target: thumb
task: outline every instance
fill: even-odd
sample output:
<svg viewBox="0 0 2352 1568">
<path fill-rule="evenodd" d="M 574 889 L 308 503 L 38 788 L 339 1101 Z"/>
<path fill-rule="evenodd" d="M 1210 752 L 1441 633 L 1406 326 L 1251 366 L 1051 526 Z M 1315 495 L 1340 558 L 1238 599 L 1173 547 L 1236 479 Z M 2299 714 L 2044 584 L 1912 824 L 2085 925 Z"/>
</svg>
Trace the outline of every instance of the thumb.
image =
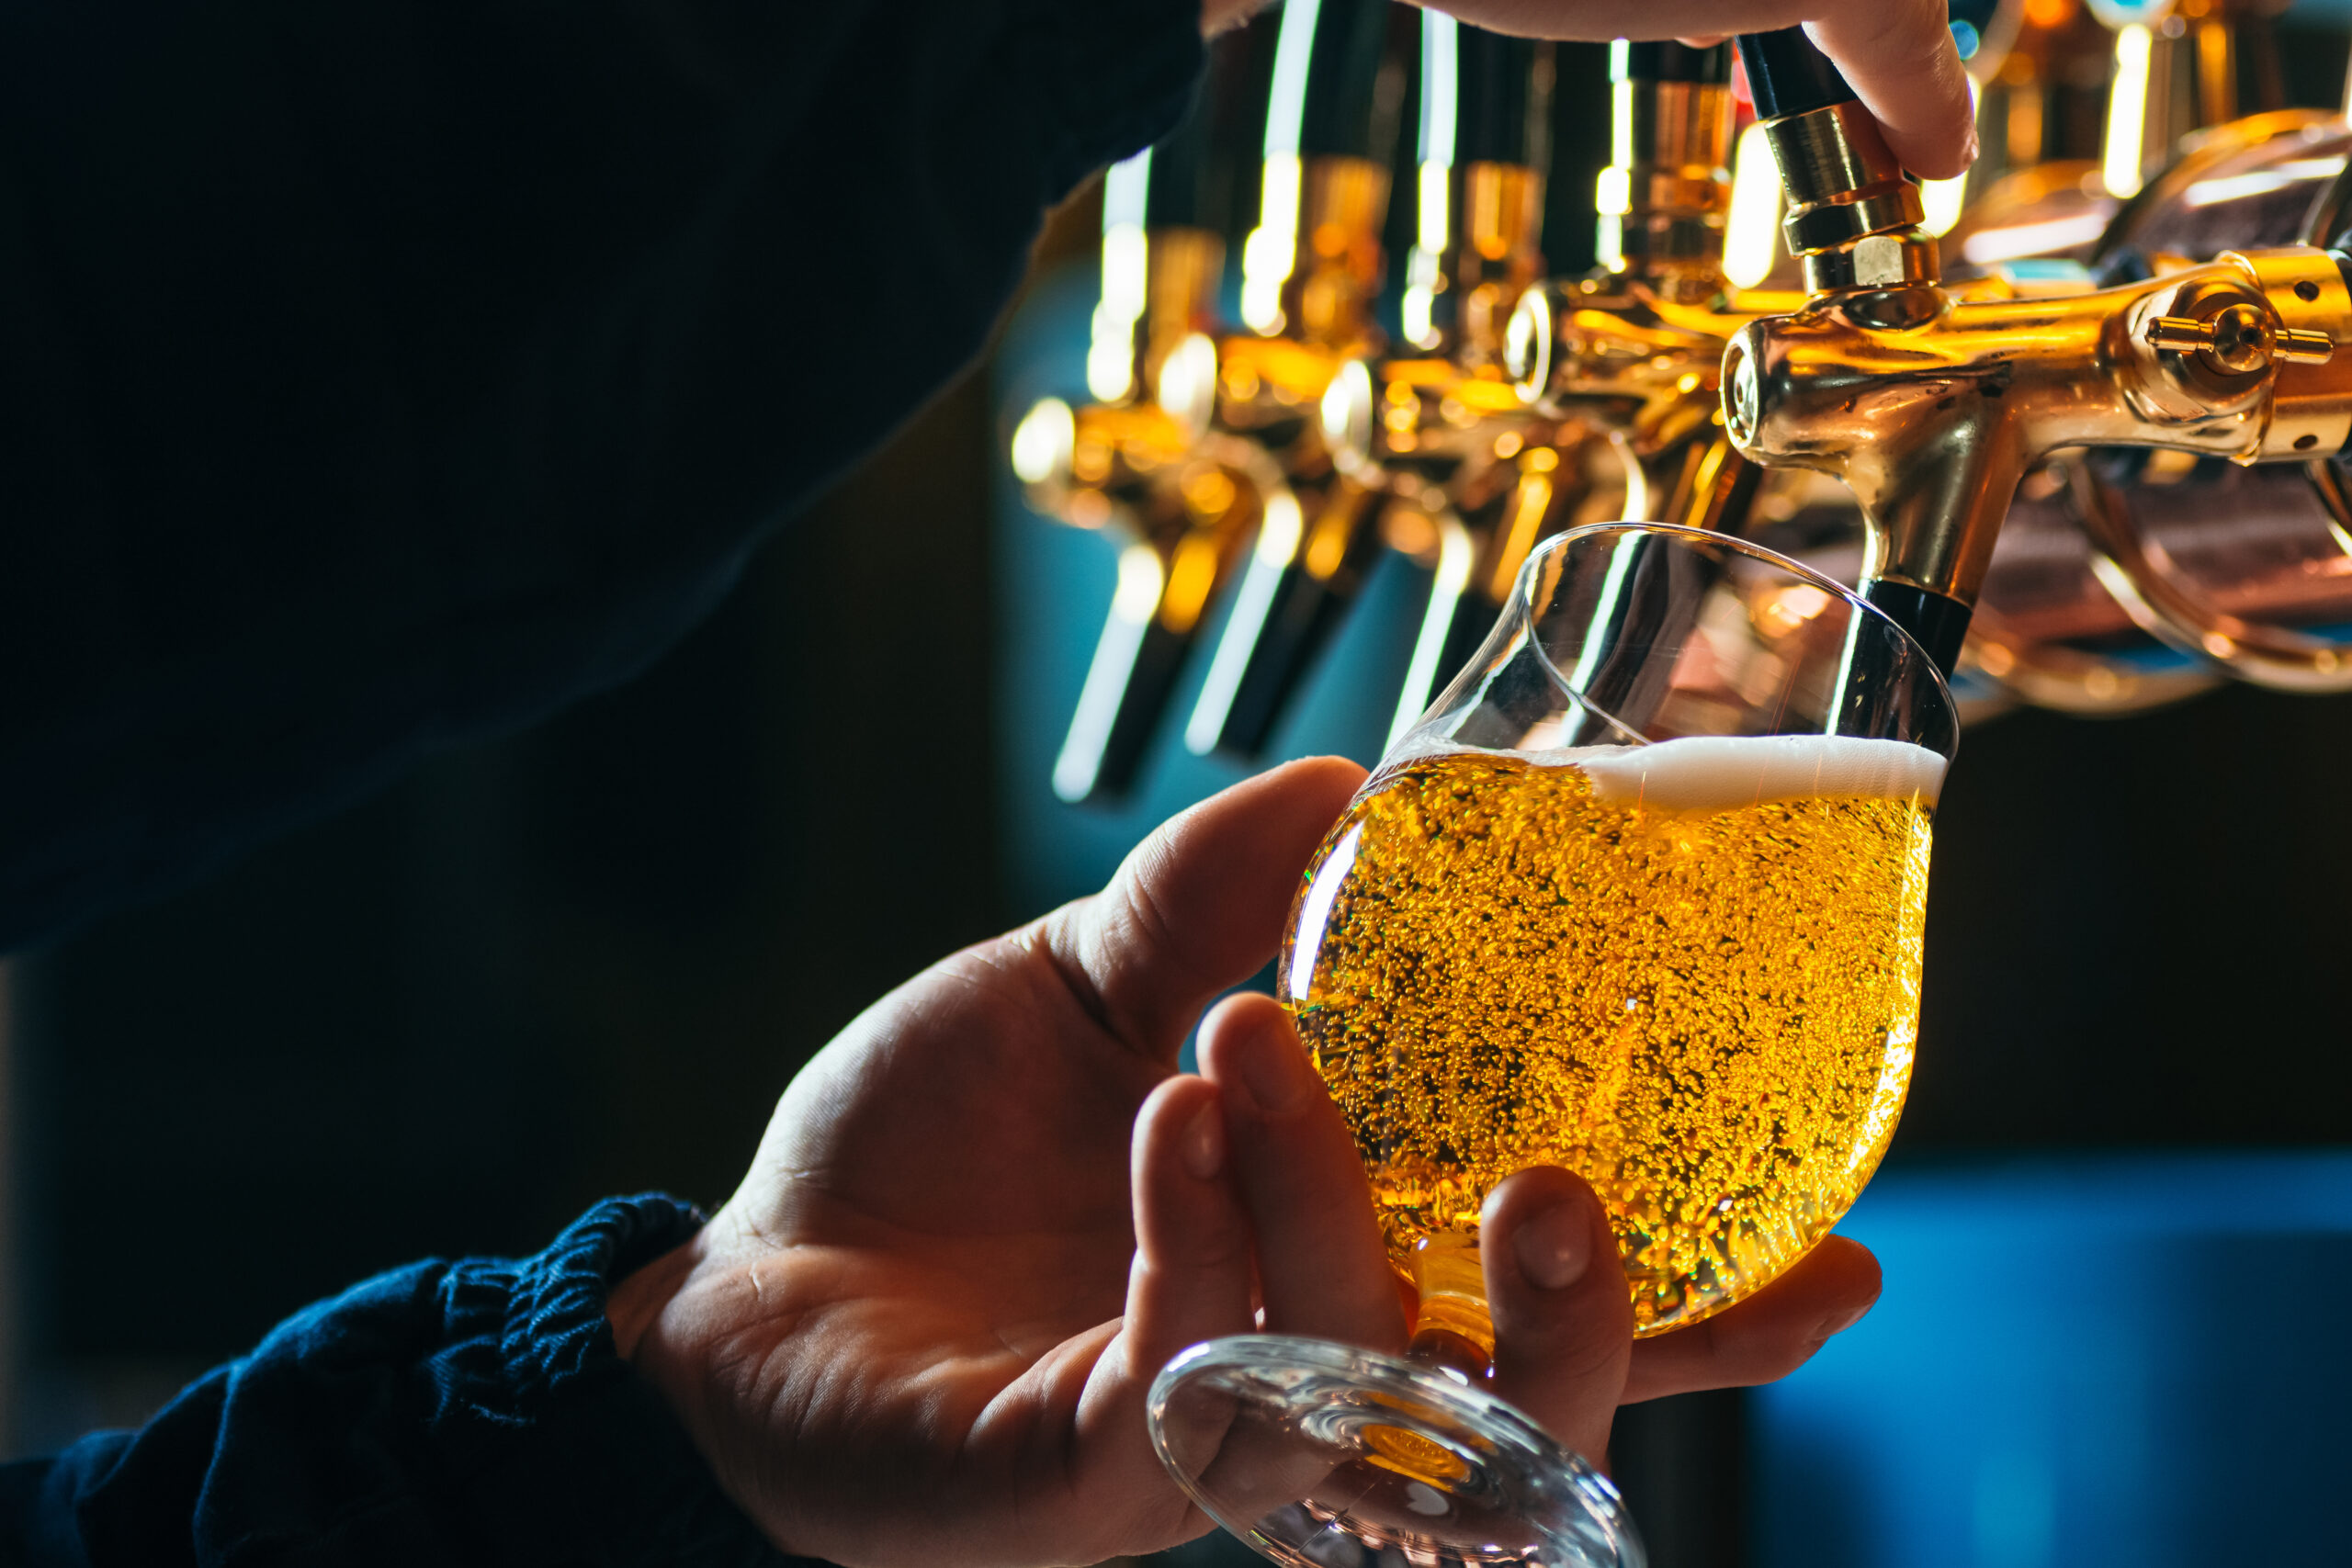
<svg viewBox="0 0 2352 1568">
<path fill-rule="evenodd" d="M 1317 845 L 1364 777 L 1364 770 L 1342 758 L 1295 761 L 1235 785 L 1166 823 L 1132 852 L 1104 891 L 1049 915 L 1034 931 L 1063 975 L 1114 1033 L 1137 1050 L 1170 1063 L 1201 1011 L 1218 993 L 1249 977 L 1273 954 L 1302 874 Z"/>
<path fill-rule="evenodd" d="M 1962 173 L 1976 156 L 1974 118 L 1964 69 L 1950 30 L 1945 0 L 1840 0 L 1836 8 L 1805 24 L 1807 32 L 1838 64 L 1843 76 L 1880 124 L 1889 148 L 1905 168 L 1927 178 L 1948 178 Z"/>
</svg>

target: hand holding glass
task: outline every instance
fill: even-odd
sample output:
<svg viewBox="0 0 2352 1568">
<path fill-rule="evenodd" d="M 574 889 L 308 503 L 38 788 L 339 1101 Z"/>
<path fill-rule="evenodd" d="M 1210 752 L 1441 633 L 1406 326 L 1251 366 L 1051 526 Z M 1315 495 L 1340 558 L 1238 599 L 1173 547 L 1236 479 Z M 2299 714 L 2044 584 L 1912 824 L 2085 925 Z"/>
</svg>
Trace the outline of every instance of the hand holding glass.
<svg viewBox="0 0 2352 1568">
<path fill-rule="evenodd" d="M 1642 1551 L 1607 1480 L 1473 1382 L 1494 1343 L 1477 1249 L 1480 1206 L 1503 1178 L 1534 1164 L 1559 1164 L 1589 1179 L 1611 1213 L 1643 1335 L 1690 1325 L 1764 1286 L 1827 1234 L 1874 1171 L 1901 1111 L 1916 1034 L 1931 815 L 1958 730 L 1950 695 L 1926 654 L 1873 607 L 1792 562 L 1715 534 L 1657 525 L 1607 525 L 1567 532 L 1535 552 L 1481 654 L 1370 778 L 1309 866 L 1277 970 L 1277 993 L 1358 1139 L 1393 1264 L 1419 1298 L 1411 1363 L 1315 1340 L 1258 1336 L 1209 1343 L 1172 1361 L 1153 1390 L 1154 1438 L 1181 1483 L 1219 1521 L 1281 1562 L 1346 1568 L 1385 1550 L 1475 1563 L 1638 1564 Z"/>
</svg>

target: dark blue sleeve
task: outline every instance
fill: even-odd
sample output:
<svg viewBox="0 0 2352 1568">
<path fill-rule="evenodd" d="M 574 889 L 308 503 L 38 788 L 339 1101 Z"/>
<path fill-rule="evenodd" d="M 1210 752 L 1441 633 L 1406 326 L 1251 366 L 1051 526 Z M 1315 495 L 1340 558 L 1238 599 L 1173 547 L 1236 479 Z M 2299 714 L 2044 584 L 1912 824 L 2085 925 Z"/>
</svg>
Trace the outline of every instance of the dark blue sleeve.
<svg viewBox="0 0 2352 1568">
<path fill-rule="evenodd" d="M 49 936 L 107 908 L 179 886 L 275 830 L 379 786 L 435 747 L 514 728 L 644 666 L 711 606 L 763 532 L 874 446 L 978 352 L 1021 274 L 1046 209 L 1092 171 L 1171 126 L 1200 73 L 1199 0 L 17 0 L 0 8 L 0 951 Z"/>
<path fill-rule="evenodd" d="M 53 1459 L 0 1468 L 0 1562 L 35 1568 L 220 1568 L 223 1565 L 552 1564 L 782 1568 L 796 1562 L 774 1551 L 729 1499 L 658 1396 L 617 1357 L 605 1315 L 607 1282 L 690 1238 L 701 1219 L 689 1205 L 656 1194 L 602 1202 L 534 1258 L 424 1262 L 378 1277 L 286 1321 L 252 1353 L 192 1384 L 141 1431 L 92 1436 Z"/>
</svg>

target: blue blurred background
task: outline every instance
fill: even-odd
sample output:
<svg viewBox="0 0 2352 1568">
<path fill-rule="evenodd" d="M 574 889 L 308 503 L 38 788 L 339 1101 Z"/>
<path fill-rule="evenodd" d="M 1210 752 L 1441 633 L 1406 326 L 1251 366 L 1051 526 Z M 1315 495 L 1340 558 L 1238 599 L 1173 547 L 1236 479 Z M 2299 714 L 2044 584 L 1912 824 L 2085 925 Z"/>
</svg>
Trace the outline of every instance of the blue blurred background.
<svg viewBox="0 0 2352 1568">
<path fill-rule="evenodd" d="M 2341 1501 L 2352 1371 L 2341 1348 L 2352 1267 L 2352 1154 L 2050 1156 L 1915 1166 L 1883 1174 L 1840 1228 L 1877 1251 L 1887 1280 L 1879 1307 L 1792 1380 L 1752 1395 L 1754 1562 L 1815 1568 L 2039 1568 L 2065 1563 L 2342 1562 Z"/>
</svg>

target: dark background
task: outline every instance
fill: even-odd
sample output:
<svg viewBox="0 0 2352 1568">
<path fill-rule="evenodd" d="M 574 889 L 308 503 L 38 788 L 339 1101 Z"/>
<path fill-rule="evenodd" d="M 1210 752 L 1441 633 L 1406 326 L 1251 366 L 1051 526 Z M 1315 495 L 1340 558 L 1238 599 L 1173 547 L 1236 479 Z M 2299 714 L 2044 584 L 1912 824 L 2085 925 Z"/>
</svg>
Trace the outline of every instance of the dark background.
<svg viewBox="0 0 2352 1568">
<path fill-rule="evenodd" d="M 861 471 L 770 544 L 719 613 L 644 676 L 511 740 L 444 756 L 363 807 L 287 837 L 216 880 L 153 907 L 121 913 L 14 967 L 19 1363 L 14 1450 L 36 1452 L 95 1421 L 135 1419 L 192 1371 L 246 1346 L 289 1310 L 385 1267 L 429 1254 L 534 1251 L 597 1196 L 654 1187 L 721 1201 L 748 1161 L 775 1098 L 800 1063 L 859 1010 L 924 964 L 1001 924 L 992 868 L 985 498 L 989 421 L 976 381 L 949 392 Z"/>
<path fill-rule="evenodd" d="M 33 1452 L 97 1420 L 135 1418 L 192 1371 L 243 1348 L 286 1312 L 378 1269 L 425 1254 L 530 1250 L 603 1193 L 661 1187 L 713 1203 L 729 1194 L 778 1091 L 800 1062 L 863 1006 L 928 961 L 1029 913 L 1001 890 L 1035 885 L 1001 853 L 1003 792 L 1046 786 L 1000 766 L 996 549 L 1004 530 L 1042 525 L 989 515 L 1003 423 L 978 375 L 952 389 L 823 503 L 785 526 L 717 616 L 642 678 L 513 739 L 445 756 L 362 807 L 290 835 L 216 880 L 15 962 L 12 1069 L 15 1345 L 6 1450 Z M 1939 813 L 1919 1067 L 1894 1160 L 1991 1149 L 2302 1145 L 2352 1140 L 2352 1072 L 2336 953 L 2352 870 L 2352 701 L 2228 689 L 2161 712 L 2102 723 L 2017 712 L 1970 732 Z M 2290 34 L 2285 54 L 2303 101 L 2335 101 L 2342 39 Z M 1041 252 L 1041 272 L 1086 254 L 1093 219 L 1081 200 Z M 1565 148 L 1555 203 L 1571 211 L 1602 157 Z"/>
</svg>

